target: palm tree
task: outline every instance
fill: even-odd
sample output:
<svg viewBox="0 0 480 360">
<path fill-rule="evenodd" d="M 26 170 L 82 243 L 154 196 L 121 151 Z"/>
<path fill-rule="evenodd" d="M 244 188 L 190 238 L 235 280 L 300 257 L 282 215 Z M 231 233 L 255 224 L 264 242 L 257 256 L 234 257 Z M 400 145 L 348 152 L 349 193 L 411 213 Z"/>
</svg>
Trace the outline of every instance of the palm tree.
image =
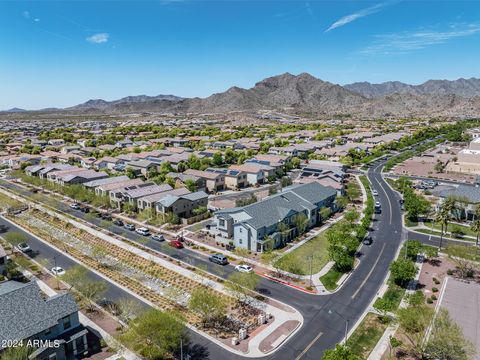
<svg viewBox="0 0 480 360">
<path fill-rule="evenodd" d="M 435 221 L 440 223 L 441 225 L 441 232 L 439 249 L 441 250 L 442 246 L 444 231 L 446 232 L 448 224 L 448 222 L 450 219 L 450 212 L 447 207 L 442 206 L 438 212 L 437 211 Z"/>
<path fill-rule="evenodd" d="M 475 232 L 476 234 L 476 246 L 478 247 L 480 232 L 480 219 L 475 219 L 477 220 L 474 220 L 471 226 L 471 230 Z"/>
</svg>

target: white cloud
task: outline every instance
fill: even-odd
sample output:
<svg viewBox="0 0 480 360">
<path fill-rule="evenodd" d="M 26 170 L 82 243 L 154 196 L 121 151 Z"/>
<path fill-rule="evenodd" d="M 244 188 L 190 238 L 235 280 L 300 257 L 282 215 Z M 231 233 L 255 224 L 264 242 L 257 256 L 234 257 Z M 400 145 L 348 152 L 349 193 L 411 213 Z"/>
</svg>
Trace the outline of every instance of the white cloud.
<svg viewBox="0 0 480 360">
<path fill-rule="evenodd" d="M 39 18 L 35 18 L 34 21 L 34 22 L 38 22 L 41 20 Z"/>
<path fill-rule="evenodd" d="M 374 14 L 380 11 L 384 8 L 388 6 L 393 5 L 401 0 L 391 0 L 381 3 L 377 4 L 367 8 L 360 10 L 359 11 L 345 16 L 334 22 L 325 32 L 328 32 L 332 30 L 340 27 L 350 23 L 360 18 L 366 17 L 366 16 Z"/>
<path fill-rule="evenodd" d="M 22 16 L 27 19 L 31 18 L 30 17 L 30 12 L 28 11 L 23 11 Z"/>
<path fill-rule="evenodd" d="M 91 43 L 98 44 L 100 44 L 108 42 L 109 38 L 109 34 L 107 33 L 98 33 L 86 38 L 87 41 Z"/>
<path fill-rule="evenodd" d="M 473 35 L 480 32 L 480 24 L 454 24 L 442 31 L 430 29 L 421 29 L 414 31 L 380 35 L 376 35 L 373 43 L 360 52 L 364 54 L 375 55 L 383 55 L 407 53 L 416 50 L 422 49 L 430 46 L 444 43 L 454 39 Z"/>
</svg>

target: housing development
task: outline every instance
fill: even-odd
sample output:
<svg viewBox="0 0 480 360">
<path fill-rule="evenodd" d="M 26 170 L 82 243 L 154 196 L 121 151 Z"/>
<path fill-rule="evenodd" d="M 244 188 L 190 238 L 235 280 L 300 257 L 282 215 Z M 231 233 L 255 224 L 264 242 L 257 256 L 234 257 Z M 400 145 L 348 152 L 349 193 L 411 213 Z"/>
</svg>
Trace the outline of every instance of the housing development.
<svg viewBox="0 0 480 360">
<path fill-rule="evenodd" d="M 321 360 L 480 360 L 480 80 L 477 73 L 480 2 L 423 1 L 303 2 L 291 1 L 164 1 L 50 2 L 0 2 L 0 17 L 8 31 L 0 32 L 1 63 L 0 114 L 0 360 Z"/>
</svg>

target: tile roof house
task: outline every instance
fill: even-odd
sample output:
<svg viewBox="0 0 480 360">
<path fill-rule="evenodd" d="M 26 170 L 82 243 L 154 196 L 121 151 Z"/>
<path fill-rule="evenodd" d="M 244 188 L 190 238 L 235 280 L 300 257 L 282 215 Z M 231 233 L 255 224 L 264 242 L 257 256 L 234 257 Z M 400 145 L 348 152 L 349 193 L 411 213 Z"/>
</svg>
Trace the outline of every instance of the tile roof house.
<svg viewBox="0 0 480 360">
<path fill-rule="evenodd" d="M 124 175 L 112 177 L 94 180 L 87 182 L 82 185 L 86 187 L 87 188 L 95 188 L 103 185 L 112 184 L 116 184 L 129 180 L 128 176 Z"/>
<path fill-rule="evenodd" d="M 73 169 L 60 171 L 55 171 L 48 174 L 47 177 L 48 180 L 59 184 L 63 186 L 67 184 L 82 184 L 90 181 L 108 178 L 108 174 L 102 172 L 98 172 L 94 170 L 81 168 L 77 168 Z"/>
<path fill-rule="evenodd" d="M 107 184 L 104 184 L 96 187 L 95 190 L 96 195 L 101 196 L 109 196 L 110 198 L 110 192 L 115 192 L 116 190 L 131 186 L 135 186 L 143 183 L 143 180 L 139 179 L 127 179 L 125 180 L 120 182 Z"/>
<path fill-rule="evenodd" d="M 195 184 L 196 190 L 201 191 L 206 191 L 206 183 L 205 179 L 194 175 L 191 175 L 183 173 L 169 172 L 166 176 L 171 178 L 175 180 L 176 184 L 176 185 L 183 186 L 187 180 L 192 180 Z"/>
<path fill-rule="evenodd" d="M 188 169 L 183 173 L 187 175 L 192 175 L 204 179 L 206 183 L 206 187 L 209 192 L 216 192 L 224 189 L 225 183 L 225 178 L 224 174 L 219 174 L 219 173 L 197 170 L 192 169 Z"/>
<path fill-rule="evenodd" d="M 208 194 L 202 191 L 198 191 L 196 192 L 190 192 L 186 194 L 180 195 L 169 194 L 156 201 L 155 206 L 157 213 L 173 213 L 177 215 L 182 218 L 189 218 L 194 215 L 193 211 L 200 207 L 207 207 L 208 201 Z"/>
<path fill-rule="evenodd" d="M 268 176 L 275 176 L 275 169 L 274 167 L 258 163 L 247 162 L 241 165 L 232 165 L 228 168 L 230 169 L 245 172 L 247 175 L 247 180 L 250 185 L 262 184 Z"/>
<path fill-rule="evenodd" d="M 150 195 L 156 194 L 173 189 L 171 186 L 167 184 L 157 185 L 151 182 L 146 182 L 136 186 L 132 186 L 120 189 L 114 192 L 110 192 L 110 199 L 118 203 L 128 203 L 136 207 L 137 205 L 137 199 Z"/>
<path fill-rule="evenodd" d="M 36 282 L 22 283 L 14 281 L 9 281 L 0 284 L 0 353 L 4 343 L 10 340 L 45 340 L 56 341 L 59 345 L 58 347 L 50 346 L 38 348 L 34 353 L 30 355 L 28 359 L 51 359 L 66 360 L 75 359 L 87 355 L 89 347 L 87 341 L 88 330 L 84 328 L 79 321 L 78 312 L 78 307 L 71 295 L 67 293 L 60 294 L 45 298 Z"/>
<path fill-rule="evenodd" d="M 225 178 L 225 187 L 229 189 L 236 190 L 246 187 L 248 185 L 247 176 L 245 172 L 237 170 L 232 169 L 216 168 L 208 168 L 204 171 L 223 174 Z"/>
<path fill-rule="evenodd" d="M 320 221 L 319 210 L 324 207 L 335 209 L 334 202 L 336 195 L 336 190 L 316 183 L 308 183 L 310 184 L 295 185 L 285 188 L 279 193 L 256 203 L 242 207 L 217 211 L 215 214 L 211 230 L 216 236 L 216 240 L 226 243 L 232 240 L 235 246 L 258 252 L 282 246 L 284 242 L 291 239 L 298 233 L 294 223 L 294 218 L 300 214 L 304 214 L 308 220 L 307 228 L 312 227 Z M 290 229 L 286 238 L 279 231 L 279 223 L 287 225 Z"/>
</svg>

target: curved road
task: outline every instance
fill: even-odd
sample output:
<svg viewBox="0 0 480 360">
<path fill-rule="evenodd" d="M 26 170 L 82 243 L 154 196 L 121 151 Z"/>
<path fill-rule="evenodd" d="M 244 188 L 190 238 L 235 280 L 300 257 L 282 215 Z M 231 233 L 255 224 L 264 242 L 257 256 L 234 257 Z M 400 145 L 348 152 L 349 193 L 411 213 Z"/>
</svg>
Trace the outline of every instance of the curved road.
<svg viewBox="0 0 480 360">
<path fill-rule="evenodd" d="M 407 238 L 407 231 L 402 232 L 401 212 L 398 201 L 400 197 L 386 184 L 381 175 L 382 162 L 369 169 L 368 174 L 372 189 L 377 190 L 379 194 L 376 198 L 382 205 L 382 213 L 375 216 L 371 231 L 373 242 L 371 246 L 363 246 L 358 253 L 359 264 L 339 291 L 329 295 L 317 296 L 304 293 L 274 282 L 262 279 L 257 289 L 259 292 L 290 305 L 300 311 L 304 318 L 303 327 L 283 345 L 280 350 L 263 359 L 297 360 L 304 359 L 318 360 L 326 349 L 331 348 L 343 340 L 346 319 L 351 327 L 364 312 L 384 282 L 390 264 L 403 240 Z M 168 251 L 170 255 L 191 263 L 193 265 L 203 264 L 208 266 L 208 270 L 225 278 L 232 271 L 231 267 L 220 267 L 209 263 L 206 257 L 185 249 L 177 251 L 163 244 L 150 241 L 146 244 L 161 252 Z M 238 359 L 243 358 L 227 351 L 197 334 L 191 332 L 192 343 L 197 345 L 197 358 L 224 359 Z M 52 259 L 55 255 L 58 265 L 67 268 L 73 264 L 72 260 L 36 239 L 29 236 L 29 243 L 36 258 Z M 107 296 L 113 300 L 130 295 L 111 283 Z M 122 235 L 138 240 L 136 234 L 121 230 Z M 11 229 L 16 227 L 0 217 L 0 223 Z M 72 214 L 71 209 L 58 208 Z M 118 233 L 119 229 L 109 228 L 109 230 Z M 99 219 L 88 219 L 94 224 Z M 7 186 L 2 182 L 2 187 L 16 186 L 11 184 Z M 84 213 L 75 212 L 77 216 Z"/>
</svg>

